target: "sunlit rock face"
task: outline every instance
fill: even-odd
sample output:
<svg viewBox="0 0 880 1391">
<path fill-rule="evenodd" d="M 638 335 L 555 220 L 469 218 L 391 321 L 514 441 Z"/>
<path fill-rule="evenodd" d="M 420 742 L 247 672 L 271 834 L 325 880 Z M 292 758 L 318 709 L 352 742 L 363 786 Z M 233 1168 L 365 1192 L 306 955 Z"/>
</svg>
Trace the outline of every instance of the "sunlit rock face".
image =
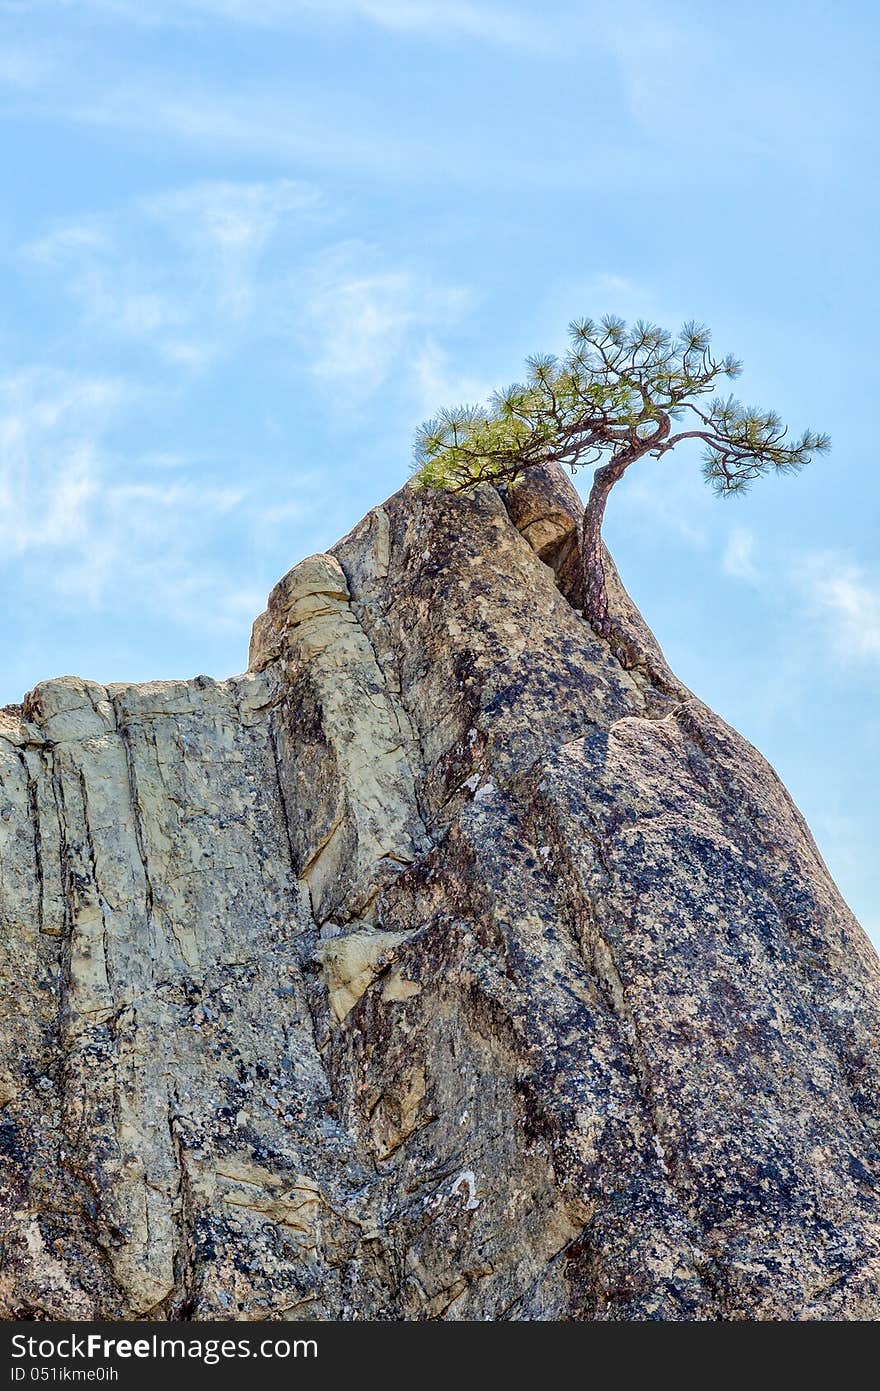
<svg viewBox="0 0 880 1391">
<path fill-rule="evenodd" d="M 231 679 L 104 686 L 69 677 L 43 683 L 0 718 L 0 1151 L 2 1155 L 0 1304 L 7 1319 L 863 1319 L 880 1317 L 880 1213 L 877 1160 L 880 963 L 831 881 L 799 813 L 764 759 L 678 682 L 613 574 L 612 603 L 639 634 L 646 662 L 625 672 L 578 612 L 577 499 L 562 475 L 548 470 L 510 492 L 449 496 L 404 488 L 327 554 L 306 559 L 279 582 L 255 625 L 248 673 Z"/>
</svg>

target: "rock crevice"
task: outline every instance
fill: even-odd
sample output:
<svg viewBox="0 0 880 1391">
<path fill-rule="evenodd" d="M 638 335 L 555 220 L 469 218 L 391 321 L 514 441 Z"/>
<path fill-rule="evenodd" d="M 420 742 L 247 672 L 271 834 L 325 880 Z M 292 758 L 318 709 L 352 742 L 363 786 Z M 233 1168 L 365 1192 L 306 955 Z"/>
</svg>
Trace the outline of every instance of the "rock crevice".
<svg viewBox="0 0 880 1391">
<path fill-rule="evenodd" d="M 869 1319 L 880 1315 L 879 961 L 837 891 L 800 816 L 767 762 L 677 681 L 609 562 L 609 601 L 640 652 L 626 670 L 579 614 L 578 499 L 562 473 L 548 468 L 506 492 L 451 496 L 405 487 L 328 552 L 302 561 L 277 584 L 254 628 L 248 673 L 232 679 L 103 686 L 74 677 L 49 681 L 0 715 L 0 1239 L 0 1308 L 7 1318 Z"/>
</svg>

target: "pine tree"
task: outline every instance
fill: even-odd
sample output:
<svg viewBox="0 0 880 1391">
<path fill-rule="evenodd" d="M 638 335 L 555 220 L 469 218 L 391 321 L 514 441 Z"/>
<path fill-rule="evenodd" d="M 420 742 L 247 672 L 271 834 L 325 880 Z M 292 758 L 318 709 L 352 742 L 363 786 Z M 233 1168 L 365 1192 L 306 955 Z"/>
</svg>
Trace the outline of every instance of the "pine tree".
<svg viewBox="0 0 880 1391">
<path fill-rule="evenodd" d="M 829 436 L 808 431 L 792 439 L 776 413 L 745 406 L 731 396 L 714 395 L 722 380 L 738 377 L 742 365 L 731 356 L 718 360 L 711 353 L 709 330 L 690 322 L 676 335 L 641 320 L 630 327 L 619 317 L 605 316 L 598 323 L 588 319 L 572 322 L 569 332 L 571 346 L 562 358 L 542 356 L 529 357 L 527 379 L 493 395 L 486 409 L 470 406 L 446 410 L 420 428 L 416 438 L 414 467 L 419 483 L 458 492 L 488 482 L 509 487 L 534 466 L 554 462 L 571 468 L 596 467 L 581 524 L 584 613 L 596 632 L 613 642 L 619 635 L 609 613 L 603 558 L 602 527 L 610 491 L 631 465 L 644 456 L 662 457 L 686 439 L 702 441 L 704 477 L 720 495 L 743 492 L 758 476 L 770 472 L 793 472 L 830 447 Z M 615 650 L 624 661 L 625 645 Z"/>
</svg>

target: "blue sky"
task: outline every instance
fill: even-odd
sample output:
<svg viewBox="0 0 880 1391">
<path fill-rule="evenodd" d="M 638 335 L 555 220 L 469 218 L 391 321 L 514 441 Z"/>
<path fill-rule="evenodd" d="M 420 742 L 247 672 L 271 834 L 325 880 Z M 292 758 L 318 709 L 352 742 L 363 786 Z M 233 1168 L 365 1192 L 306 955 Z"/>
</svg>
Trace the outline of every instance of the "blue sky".
<svg viewBox="0 0 880 1391">
<path fill-rule="evenodd" d="M 612 499 L 606 532 L 625 579 L 682 678 L 762 749 L 789 784 L 853 908 L 880 939 L 876 771 L 880 749 L 880 568 L 876 545 L 880 490 L 874 433 L 879 9 L 869 2 L 591 3 L 524 4 L 512 0 L 5 0 L 0 6 L 0 83 L 4 162 L 0 208 L 0 561 L 3 585 L 1 701 L 15 701 L 40 679 L 70 671 L 104 681 L 232 673 L 243 669 L 250 625 L 275 580 L 302 556 L 331 543 L 407 477 L 412 431 L 425 415 L 515 379 L 527 352 L 562 347 L 569 318 L 613 312 L 676 327 L 687 317 L 710 323 L 718 349 L 745 359 L 740 395 L 833 436 L 833 452 L 796 479 L 763 480 L 746 498 L 721 503 L 704 488 L 692 454 L 633 469 Z"/>
</svg>

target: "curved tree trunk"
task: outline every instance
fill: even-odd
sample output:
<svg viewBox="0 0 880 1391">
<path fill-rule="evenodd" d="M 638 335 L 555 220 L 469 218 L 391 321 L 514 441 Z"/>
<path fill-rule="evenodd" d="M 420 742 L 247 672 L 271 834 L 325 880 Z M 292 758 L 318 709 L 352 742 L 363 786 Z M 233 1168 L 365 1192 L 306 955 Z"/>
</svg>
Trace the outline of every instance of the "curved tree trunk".
<svg viewBox="0 0 880 1391">
<path fill-rule="evenodd" d="M 625 467 L 618 467 L 612 462 L 596 470 L 582 522 L 581 551 L 583 578 L 584 615 L 598 634 L 608 637 L 611 632 L 603 554 L 602 528 L 608 497 L 615 482 L 619 479 Z"/>
<path fill-rule="evenodd" d="M 581 546 L 584 616 L 597 634 L 607 641 L 614 655 L 624 669 L 646 664 L 645 654 L 641 651 L 637 637 L 622 620 L 613 618 L 609 612 L 602 529 L 608 498 L 612 488 L 631 464 L 653 449 L 669 435 L 670 419 L 664 416 L 652 438 L 634 440 L 594 473 L 592 485 L 581 523 Z M 649 677 L 658 688 L 664 689 L 666 678 L 648 662 Z"/>
</svg>

